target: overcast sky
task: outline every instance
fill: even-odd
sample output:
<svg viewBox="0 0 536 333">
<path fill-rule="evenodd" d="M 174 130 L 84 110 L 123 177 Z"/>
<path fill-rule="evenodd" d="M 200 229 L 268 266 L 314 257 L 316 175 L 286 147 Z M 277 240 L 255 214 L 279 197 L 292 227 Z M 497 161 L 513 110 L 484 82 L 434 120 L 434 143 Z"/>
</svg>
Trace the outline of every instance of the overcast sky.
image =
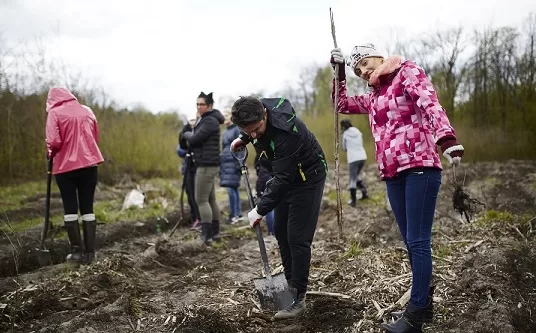
<svg viewBox="0 0 536 333">
<path fill-rule="evenodd" d="M 124 106 L 141 103 L 153 111 L 177 108 L 190 115 L 195 113 L 195 100 L 200 91 L 214 92 L 215 99 L 260 91 L 273 92 L 294 81 L 301 66 L 327 63 L 332 44 L 329 20 L 329 6 L 334 10 L 337 39 L 346 55 L 356 43 L 372 42 L 385 47 L 395 31 L 409 37 L 461 24 L 467 28 L 504 25 L 520 26 L 530 11 L 536 11 L 535 0 L 477 0 L 425 1 L 287 0 L 97 0 L 85 1 L 63 0 L 0 0 L 0 33 L 5 41 L 15 43 L 41 36 L 49 54 L 58 58 L 103 86 L 111 97 Z"/>
</svg>

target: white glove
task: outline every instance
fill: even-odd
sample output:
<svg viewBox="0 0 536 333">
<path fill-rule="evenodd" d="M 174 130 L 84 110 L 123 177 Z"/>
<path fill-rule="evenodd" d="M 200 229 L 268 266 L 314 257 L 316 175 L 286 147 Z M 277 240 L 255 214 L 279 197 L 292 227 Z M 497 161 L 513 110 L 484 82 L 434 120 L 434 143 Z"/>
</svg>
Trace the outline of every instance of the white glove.
<svg viewBox="0 0 536 333">
<path fill-rule="evenodd" d="M 460 163 L 464 152 L 464 147 L 460 144 L 455 145 L 451 146 L 444 150 L 443 155 L 447 160 L 449 164 L 450 165 L 459 166 Z"/>
<path fill-rule="evenodd" d="M 248 213 L 248 217 L 250 226 L 253 227 L 254 227 L 262 220 L 263 216 L 257 213 L 257 207 L 256 207 Z"/>
<path fill-rule="evenodd" d="M 237 139 L 233 140 L 230 146 L 231 153 L 232 152 L 233 152 L 237 149 L 241 147 L 245 147 L 246 145 L 246 143 L 239 138 L 235 138 Z"/>
<path fill-rule="evenodd" d="M 331 50 L 331 62 L 333 63 L 344 64 L 345 61 L 341 50 L 340 48 L 335 48 Z"/>
</svg>

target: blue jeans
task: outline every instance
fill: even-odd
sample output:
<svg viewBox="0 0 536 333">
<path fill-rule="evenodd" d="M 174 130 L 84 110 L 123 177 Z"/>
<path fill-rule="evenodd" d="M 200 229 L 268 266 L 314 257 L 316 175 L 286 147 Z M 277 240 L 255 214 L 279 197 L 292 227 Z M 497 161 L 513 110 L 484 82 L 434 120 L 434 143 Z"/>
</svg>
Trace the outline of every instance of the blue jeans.
<svg viewBox="0 0 536 333">
<path fill-rule="evenodd" d="M 274 227 L 274 211 L 272 210 L 265 216 L 267 227 L 269 234 L 273 235 L 275 234 Z"/>
<path fill-rule="evenodd" d="M 413 168 L 402 172 L 394 178 L 386 180 L 388 197 L 402 237 L 408 251 L 409 259 L 413 277 L 412 284 L 410 303 L 418 307 L 426 307 L 432 275 L 431 232 L 437 198 L 441 182 L 441 170 L 433 168 Z"/>
<path fill-rule="evenodd" d="M 239 192 L 239 188 L 231 187 L 227 187 L 227 190 L 229 198 L 230 213 L 230 217 L 236 217 L 242 215 L 241 210 L 240 196 Z"/>
</svg>

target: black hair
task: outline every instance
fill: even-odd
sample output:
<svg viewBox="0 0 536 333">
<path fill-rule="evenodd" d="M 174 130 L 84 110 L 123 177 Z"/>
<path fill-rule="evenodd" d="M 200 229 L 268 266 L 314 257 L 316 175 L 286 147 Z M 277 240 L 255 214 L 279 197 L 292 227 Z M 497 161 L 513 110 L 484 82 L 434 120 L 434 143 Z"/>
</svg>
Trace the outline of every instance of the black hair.
<svg viewBox="0 0 536 333">
<path fill-rule="evenodd" d="M 239 127 L 244 127 L 258 122 L 263 120 L 265 108 L 261 101 L 257 97 L 251 96 L 242 96 L 237 100 L 235 101 L 232 107 L 231 114 L 231 121 Z"/>
<path fill-rule="evenodd" d="M 214 103 L 213 97 L 213 93 L 206 94 L 203 92 L 201 92 L 198 97 L 199 98 L 203 98 L 206 104 L 209 105 L 213 105 Z"/>
<path fill-rule="evenodd" d="M 340 125 L 343 130 L 346 130 L 352 127 L 353 127 L 350 121 L 351 120 L 346 119 L 344 119 L 340 121 Z"/>
</svg>

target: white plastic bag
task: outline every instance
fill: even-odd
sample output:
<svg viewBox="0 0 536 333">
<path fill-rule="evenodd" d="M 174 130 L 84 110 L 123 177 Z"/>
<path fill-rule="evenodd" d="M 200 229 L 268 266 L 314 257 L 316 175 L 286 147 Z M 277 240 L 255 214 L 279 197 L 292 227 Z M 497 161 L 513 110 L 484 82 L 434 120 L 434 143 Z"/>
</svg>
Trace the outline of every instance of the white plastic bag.
<svg viewBox="0 0 536 333">
<path fill-rule="evenodd" d="M 133 189 L 126 195 L 122 208 L 122 210 L 124 210 L 134 206 L 139 208 L 143 208 L 145 196 L 144 195 L 141 191 L 137 189 Z"/>
</svg>

